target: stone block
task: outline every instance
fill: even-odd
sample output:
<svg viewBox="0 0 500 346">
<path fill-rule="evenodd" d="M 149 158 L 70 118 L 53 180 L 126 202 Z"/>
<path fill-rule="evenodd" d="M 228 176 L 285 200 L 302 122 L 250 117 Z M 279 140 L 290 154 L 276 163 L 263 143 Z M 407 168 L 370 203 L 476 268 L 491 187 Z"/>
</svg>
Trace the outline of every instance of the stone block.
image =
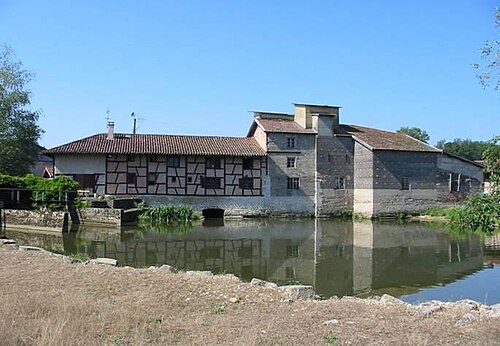
<svg viewBox="0 0 500 346">
<path fill-rule="evenodd" d="M 279 289 L 282 293 L 284 297 L 284 299 L 299 300 L 313 299 L 315 295 L 315 292 L 312 286 L 304 285 L 290 285 L 288 286 L 283 286 L 279 287 Z"/>
</svg>

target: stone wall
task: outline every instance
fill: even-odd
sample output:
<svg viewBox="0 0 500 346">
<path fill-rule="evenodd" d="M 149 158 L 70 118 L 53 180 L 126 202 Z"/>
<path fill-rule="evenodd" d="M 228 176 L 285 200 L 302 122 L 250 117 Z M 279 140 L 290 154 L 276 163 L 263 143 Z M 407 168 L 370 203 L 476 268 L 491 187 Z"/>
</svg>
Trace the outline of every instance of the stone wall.
<svg viewBox="0 0 500 346">
<path fill-rule="evenodd" d="M 123 210 L 121 209 L 97 208 L 83 208 L 78 210 L 78 215 L 81 224 L 95 224 L 114 225 L 121 226 L 122 222 Z"/>
<path fill-rule="evenodd" d="M 371 217 L 373 213 L 373 152 L 355 141 L 354 148 L 354 196 L 353 209 L 354 213 L 359 213 Z"/>
<path fill-rule="evenodd" d="M 317 156 L 316 160 L 317 174 L 317 181 L 316 216 L 326 216 L 339 215 L 345 213 L 352 213 L 354 197 L 354 143 L 351 137 L 331 136 L 317 136 Z M 344 187 L 342 190 L 337 184 L 337 179 L 343 179 Z"/>
<path fill-rule="evenodd" d="M 68 212 L 39 211 L 35 210 L 35 211 L 7 209 L 5 209 L 5 220 L 7 226 L 12 225 L 24 225 L 28 226 L 50 228 L 54 228 L 62 230 L 66 230 L 68 226 Z"/>
</svg>

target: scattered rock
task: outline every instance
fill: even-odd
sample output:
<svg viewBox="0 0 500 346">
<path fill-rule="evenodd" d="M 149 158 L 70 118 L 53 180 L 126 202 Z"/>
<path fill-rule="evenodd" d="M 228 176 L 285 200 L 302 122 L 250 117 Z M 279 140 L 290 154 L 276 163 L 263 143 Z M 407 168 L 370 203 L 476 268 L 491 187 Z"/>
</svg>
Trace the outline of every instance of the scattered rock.
<svg viewBox="0 0 500 346">
<path fill-rule="evenodd" d="M 212 277 L 213 275 L 214 274 L 210 271 L 187 271 L 186 274 L 189 275 L 195 275 L 199 276 Z"/>
<path fill-rule="evenodd" d="M 229 302 L 232 303 L 238 303 L 240 301 L 239 298 L 235 297 L 233 297 L 229 299 Z"/>
<path fill-rule="evenodd" d="M 500 303 L 490 306 L 491 309 L 489 313 L 490 317 L 499 318 L 500 318 Z"/>
<path fill-rule="evenodd" d="M 337 324 L 340 322 L 336 319 L 332 319 L 332 320 L 325 321 L 321 324 L 327 326 Z"/>
<path fill-rule="evenodd" d="M 95 264 L 101 264 L 113 266 L 117 266 L 118 262 L 116 259 L 106 258 L 98 258 L 91 260 L 90 263 Z"/>
<path fill-rule="evenodd" d="M 253 278 L 250 283 L 251 283 L 251 285 L 266 287 L 271 288 L 277 288 L 278 286 L 277 284 L 273 283 L 263 280 L 255 278 Z"/>
<path fill-rule="evenodd" d="M 177 273 L 178 271 L 175 267 L 165 264 L 163 265 L 159 268 L 159 269 L 163 271 L 169 272 L 170 273 Z"/>
<path fill-rule="evenodd" d="M 278 288 L 282 292 L 285 299 L 300 300 L 309 299 L 313 299 L 315 295 L 315 292 L 312 286 L 304 285 L 291 285 L 287 286 L 282 286 Z"/>
<path fill-rule="evenodd" d="M 351 296 L 344 296 L 339 300 L 344 301 L 361 301 L 362 299 L 357 297 Z"/>
<path fill-rule="evenodd" d="M 380 297 L 379 301 L 385 303 L 400 304 L 404 304 L 404 305 L 408 304 L 399 299 L 387 294 L 385 294 Z"/>
<path fill-rule="evenodd" d="M 478 311 L 480 307 L 482 304 L 479 303 L 473 300 L 467 299 L 463 299 L 465 300 L 461 300 L 454 303 L 454 307 L 455 306 L 468 311 L 474 310 Z"/>
<path fill-rule="evenodd" d="M 426 307 L 420 312 L 421 317 L 427 318 L 431 316 L 435 313 L 444 309 L 444 307 L 440 305 L 434 305 Z"/>
<path fill-rule="evenodd" d="M 11 239 L 0 239 L 0 244 L 6 245 L 15 244 L 16 244 L 16 241 Z"/>
<path fill-rule="evenodd" d="M 221 275 L 216 275 L 219 277 L 228 279 L 236 281 L 240 281 L 240 278 L 233 274 L 219 274 Z"/>
<path fill-rule="evenodd" d="M 158 268 L 155 266 L 150 266 L 146 269 L 149 270 L 154 270 Z"/>
<path fill-rule="evenodd" d="M 470 313 L 467 313 L 459 320 L 455 323 L 455 326 L 465 326 L 479 321 L 479 316 L 475 314 L 468 312 Z"/>
<path fill-rule="evenodd" d="M 33 246 L 19 246 L 19 250 L 26 251 L 46 251 L 42 248 Z"/>
</svg>

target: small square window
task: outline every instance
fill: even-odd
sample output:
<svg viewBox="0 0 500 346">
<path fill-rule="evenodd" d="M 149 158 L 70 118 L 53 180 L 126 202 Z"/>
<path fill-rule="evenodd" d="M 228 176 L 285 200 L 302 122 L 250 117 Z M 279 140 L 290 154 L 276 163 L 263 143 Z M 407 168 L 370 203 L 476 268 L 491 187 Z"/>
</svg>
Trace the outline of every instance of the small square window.
<svg viewBox="0 0 500 346">
<path fill-rule="evenodd" d="M 149 157 L 149 161 L 152 162 L 157 162 L 158 160 L 158 155 L 150 155 Z"/>
<path fill-rule="evenodd" d="M 401 182 L 401 190 L 409 190 L 410 188 L 410 181 L 409 177 L 401 177 L 400 184 Z"/>
<path fill-rule="evenodd" d="M 243 189 L 253 189 L 253 178 L 249 177 L 245 177 L 240 179 L 239 180 L 239 187 Z"/>
<path fill-rule="evenodd" d="M 127 173 L 127 184 L 136 185 L 137 178 L 136 173 Z"/>
<path fill-rule="evenodd" d="M 292 149 L 296 147 L 296 138 L 294 137 L 287 137 L 287 148 Z"/>
<path fill-rule="evenodd" d="M 211 169 L 217 169 L 221 168 L 221 162 L 220 158 L 216 157 L 207 157 L 206 160 L 206 168 Z"/>
<path fill-rule="evenodd" d="M 287 189 L 292 190 L 294 190 L 299 189 L 300 185 L 300 182 L 298 177 L 287 178 Z"/>
<path fill-rule="evenodd" d="M 351 159 L 350 155 L 346 154 L 345 156 L 345 160 L 347 164 L 350 164 L 351 163 Z"/>
<path fill-rule="evenodd" d="M 176 181 L 177 183 L 177 177 L 173 176 L 171 178 L 171 182 L 175 183 Z"/>
<path fill-rule="evenodd" d="M 287 168 L 292 168 L 296 167 L 296 158 L 294 157 L 287 157 Z"/>
<path fill-rule="evenodd" d="M 176 168 L 180 167 L 180 157 L 178 156 L 169 156 L 168 159 L 168 166 L 171 167 Z"/>
<path fill-rule="evenodd" d="M 190 175 L 187 179 L 188 184 L 189 183 L 192 183 L 192 179 L 193 180 L 191 176 Z"/>
<path fill-rule="evenodd" d="M 156 183 L 156 173 L 148 173 L 148 185 L 155 185 Z"/>
<path fill-rule="evenodd" d="M 135 155 L 133 154 L 128 154 L 127 157 L 127 161 L 135 161 Z"/>
<path fill-rule="evenodd" d="M 244 169 L 253 169 L 253 159 L 251 158 L 243 158 L 243 164 L 242 162 L 243 168 Z"/>
<path fill-rule="evenodd" d="M 221 180 L 220 178 L 212 177 L 207 177 L 202 180 L 202 186 L 207 189 L 220 189 L 221 187 Z"/>
<path fill-rule="evenodd" d="M 345 190 L 345 178 L 343 177 L 336 177 L 335 180 L 335 189 Z"/>
</svg>

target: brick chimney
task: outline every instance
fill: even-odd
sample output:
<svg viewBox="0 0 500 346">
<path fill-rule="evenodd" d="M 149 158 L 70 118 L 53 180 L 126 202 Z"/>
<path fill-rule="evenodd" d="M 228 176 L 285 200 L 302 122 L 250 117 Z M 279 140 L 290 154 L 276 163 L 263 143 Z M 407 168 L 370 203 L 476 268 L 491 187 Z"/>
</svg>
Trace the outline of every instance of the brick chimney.
<svg viewBox="0 0 500 346">
<path fill-rule="evenodd" d="M 107 137 L 108 140 L 114 140 L 114 122 L 108 122 L 107 127 L 108 130 Z"/>
</svg>

